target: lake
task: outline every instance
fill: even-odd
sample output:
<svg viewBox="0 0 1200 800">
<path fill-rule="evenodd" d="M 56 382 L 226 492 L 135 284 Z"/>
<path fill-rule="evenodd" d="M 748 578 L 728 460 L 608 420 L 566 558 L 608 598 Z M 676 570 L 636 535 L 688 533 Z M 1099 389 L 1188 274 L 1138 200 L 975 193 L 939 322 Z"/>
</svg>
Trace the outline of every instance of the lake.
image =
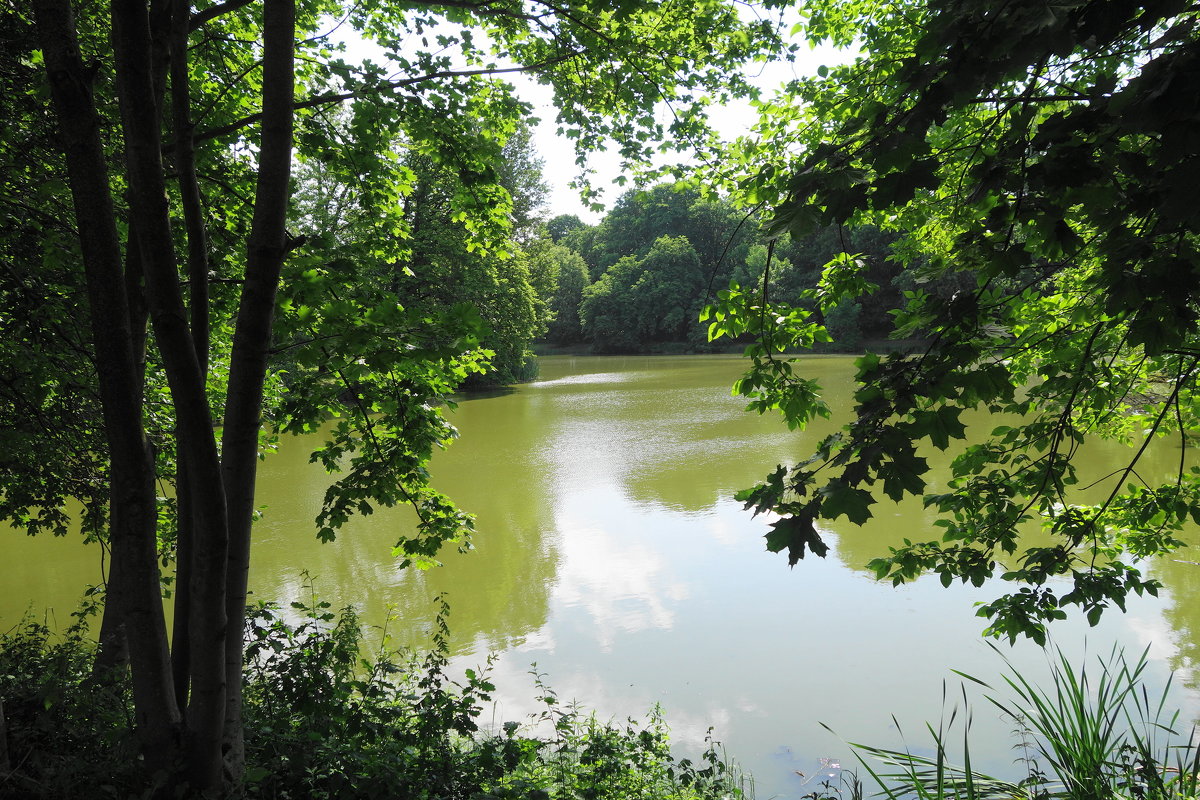
<svg viewBox="0 0 1200 800">
<path fill-rule="evenodd" d="M 265 516 L 256 528 L 251 583 L 256 596 L 285 604 L 315 592 L 338 607 L 353 603 L 370 626 L 386 624 L 397 643 L 423 647 L 440 592 L 448 598 L 455 670 L 478 666 L 495 652 L 494 680 L 499 689 L 493 724 L 522 719 L 537 710 L 531 664 L 563 700 L 574 698 L 604 717 L 643 716 L 661 703 L 680 753 L 699 750 L 709 727 L 735 759 L 755 776 L 758 798 L 797 798 L 812 790 L 822 757 L 853 765 L 850 748 L 819 725 L 822 721 L 850 741 L 900 747 L 894 713 L 913 752 L 930 752 L 923 726 L 941 713 L 944 687 L 953 699 L 961 682 L 952 667 L 994 683 L 1004 664 L 983 638 L 973 605 L 998 593 L 992 586 L 943 588 L 935 578 L 898 588 L 876 583 L 861 565 L 903 538 L 932 538 L 932 516 L 916 501 L 879 503 L 869 526 L 829 526 L 831 553 L 788 568 L 785 557 L 764 551 L 767 520 L 751 518 L 731 496 L 763 478 L 777 464 L 806 456 L 808 444 L 842 422 L 823 422 L 802 434 L 789 432 L 777 417 L 747 414 L 728 388 L 745 365 L 737 356 L 565 357 L 542 358 L 541 379 L 508 392 L 464 398 L 451 416 L 462 438 L 433 461 L 435 484 L 478 518 L 473 552 L 446 554 L 444 566 L 424 572 L 398 569 L 389 549 L 412 518 L 404 510 L 391 510 L 353 521 L 330 546 L 315 541 L 312 523 L 328 480 L 302 440 L 287 440 L 262 465 L 259 497 Z M 1149 646 L 1151 684 L 1157 686 L 1178 669 L 1173 700 L 1190 719 L 1200 716 L 1200 697 L 1191 670 L 1200 650 L 1200 554 L 1192 550 L 1144 566 L 1168 587 L 1160 598 L 1132 598 L 1127 614 L 1110 613 L 1093 629 L 1076 617 L 1053 629 L 1054 641 L 1077 661 L 1107 653 L 1115 642 L 1134 655 Z M 7 628 L 28 608 L 64 623 L 83 585 L 100 579 L 99 552 L 72 540 L 32 539 L 9 533 L 0 565 L 0 627 Z M 1012 722 L 1001 720 L 974 689 L 973 758 L 979 769 L 1014 776 Z M 833 409 L 850 409 L 852 360 L 843 356 L 806 359 L 806 372 L 821 378 Z M 1085 452 L 1086 473 L 1102 476 L 1126 453 L 1122 447 L 1095 442 Z M 998 646 L 1022 670 L 1044 675 L 1046 655 L 1030 644 Z M 1180 454 L 1176 443 L 1163 442 L 1142 474 L 1173 471 Z M 931 450 L 930 460 L 944 469 L 949 457 Z"/>
</svg>

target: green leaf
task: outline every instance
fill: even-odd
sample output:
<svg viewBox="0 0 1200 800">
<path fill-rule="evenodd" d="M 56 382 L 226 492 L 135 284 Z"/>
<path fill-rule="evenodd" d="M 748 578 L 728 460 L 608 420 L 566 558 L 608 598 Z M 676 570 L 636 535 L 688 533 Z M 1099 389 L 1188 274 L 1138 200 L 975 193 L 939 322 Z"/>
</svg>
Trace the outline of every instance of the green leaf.
<svg viewBox="0 0 1200 800">
<path fill-rule="evenodd" d="M 771 524 L 771 531 L 766 535 L 767 549 L 771 552 L 780 552 L 787 549 L 789 566 L 793 566 L 804 557 L 806 549 L 823 558 L 828 553 L 828 548 L 817 531 L 812 519 L 804 515 L 797 515 L 784 517 Z"/>
<path fill-rule="evenodd" d="M 844 514 L 851 523 L 859 525 L 864 524 L 872 515 L 869 507 L 876 501 L 869 491 L 848 486 L 837 480 L 828 483 L 817 491 L 821 498 L 820 510 L 823 518 L 834 519 Z"/>
</svg>

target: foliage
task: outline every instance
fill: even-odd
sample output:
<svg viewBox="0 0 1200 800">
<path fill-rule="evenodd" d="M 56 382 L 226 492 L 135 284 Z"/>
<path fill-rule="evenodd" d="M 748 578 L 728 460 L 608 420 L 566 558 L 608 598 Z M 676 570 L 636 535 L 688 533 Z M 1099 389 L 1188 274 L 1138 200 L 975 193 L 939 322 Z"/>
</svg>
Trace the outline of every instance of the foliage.
<svg viewBox="0 0 1200 800">
<path fill-rule="evenodd" d="M 704 196 L 686 183 L 666 183 L 624 193 L 599 225 L 588 227 L 571 218 L 557 218 L 553 241 L 577 253 L 587 265 L 588 286 L 581 295 L 560 296 L 554 299 L 557 316 L 572 322 L 577 314 L 584 338 L 597 352 L 640 352 L 670 342 L 686 342 L 691 349 L 707 348 L 702 328 L 695 324 L 696 314 L 714 286 L 727 283 L 730 275 L 742 267 L 758 234 L 758 221 L 724 200 Z M 575 330 L 571 324 L 560 323 L 551 340 L 567 344 Z M 684 245 L 693 254 L 681 261 Z M 668 257 L 668 240 L 676 250 Z M 576 299 L 576 308 L 565 305 Z"/>
<path fill-rule="evenodd" d="M 82 796 L 84 786 L 92 797 L 128 797 L 136 791 L 142 778 L 136 770 L 138 744 L 129 730 L 128 719 L 132 712 L 130 696 L 122 676 L 97 676 L 92 671 L 95 649 L 82 620 L 60 636 L 52 632 L 49 626 L 27 617 L 0 636 L 0 704 L 6 737 L 8 764 L 0 764 L 0 798 L 54 798 Z"/>
<path fill-rule="evenodd" d="M 478 721 L 496 689 L 484 671 L 466 670 L 462 683 L 449 679 L 448 607 L 443 599 L 432 633 L 434 649 L 423 657 L 406 657 L 388 650 L 386 633 L 373 660 L 360 658 L 360 631 L 352 609 L 333 615 L 328 604 L 315 598 L 307 604 L 293 604 L 300 622 L 288 623 L 270 606 L 259 607 L 253 616 L 248 677 L 248 699 L 254 710 L 251 719 L 252 796 L 340 797 L 350 793 L 360 796 L 496 799 L 579 797 L 594 800 L 692 800 L 740 797 L 739 776 L 713 745 L 702 756 L 703 766 L 673 758 L 667 745 L 667 728 L 656 710 L 644 726 L 631 720 L 624 726 L 601 722 L 572 705 L 564 708 L 539 675 L 538 686 L 545 709 L 535 723 L 554 732 L 548 740 L 522 731 L 522 724 L 506 721 L 499 732 L 483 732 Z"/>
<path fill-rule="evenodd" d="M 78 292 L 75 236 L 61 195 L 64 173 L 54 156 L 56 142 L 37 90 L 43 68 L 30 51 L 34 35 L 32 20 L 8 3 L 0 11 L 0 89 L 7 101 L 0 119 L 0 300 L 0 453 L 0 475 L 25 477 L 22 481 L 7 480 L 0 495 L 0 519 L 31 534 L 46 531 L 62 536 L 68 529 L 68 498 L 78 498 L 85 511 L 81 528 L 91 537 L 103 531 L 107 489 L 103 481 L 103 432 L 97 423 L 96 381 L 86 357 L 92 339 L 87 328 L 84 298 Z M 59 458 L 46 459 L 46 452 L 58 453 Z"/>
<path fill-rule="evenodd" d="M 546 229 L 551 241 L 557 244 L 566 236 L 573 231 L 586 227 L 582 221 L 577 215 L 571 214 L 562 214 L 554 217 L 547 222 Z"/>
<path fill-rule="evenodd" d="M 582 714 L 576 705 L 563 706 L 553 691 L 544 686 L 543 677 L 535 674 L 546 707 L 541 720 L 553 724 L 554 738 L 544 741 L 540 759 L 529 761 L 522 770 L 492 792 L 496 798 L 517 798 L 536 785 L 548 797 L 578 797 L 587 800 L 657 800 L 700 800 L 704 798 L 740 798 L 746 796 L 746 778 L 729 762 L 709 731 L 706 748 L 697 763 L 687 758 L 676 760 L 669 747 L 667 727 L 659 707 L 652 709 L 645 723 L 629 718 L 623 724 L 599 721 L 594 714 Z"/>
<path fill-rule="evenodd" d="M 900 583 L 931 572 L 947 584 L 1001 578 L 1017 586 L 980 609 L 993 636 L 1045 638 L 1045 626 L 1076 605 L 1093 624 L 1105 610 L 1159 586 L 1132 562 L 1175 549 L 1200 515 L 1200 474 L 1181 457 L 1177 474 L 1153 477 L 1139 472 L 1139 458 L 1159 436 L 1174 435 L 1183 450 L 1197 417 L 1199 253 L 1196 205 L 1184 199 L 1200 158 L 1191 130 L 1200 100 L 1191 88 L 1200 46 L 1191 4 L 1125 5 L 1088 0 L 1052 6 L 1033 0 L 998 5 L 987 0 L 947 0 L 926 4 L 803 3 L 801 29 L 812 39 L 862 48 L 858 60 L 791 84 L 777 98 L 762 102 L 757 134 L 770 148 L 745 139 L 727 164 L 757 171 L 740 183 L 747 200 L 774 206 L 773 232 L 802 237 L 822 226 L 880 224 L 905 234 L 893 248 L 913 280 L 894 335 L 924 338 L 922 349 L 859 359 L 853 422 L 818 444 L 812 458 L 780 470 L 741 498 L 756 510 L 779 513 L 767 543 L 795 563 L 808 551 L 825 552 L 819 522 L 844 516 L 858 525 L 870 518 L 877 500 L 917 495 L 938 515 L 939 538 L 907 542 L 870 563 L 879 578 Z M 825 412 L 817 386 L 802 378 L 802 367 L 779 359 L 777 343 L 821 340 L 810 309 L 779 308 L 772 299 L 735 289 L 713 306 L 714 336 L 751 332 L 760 337 L 749 376 L 738 385 L 758 409 L 779 408 L 794 428 Z M 948 488 L 927 492 L 928 464 L 918 447 L 947 448 L 965 435 L 963 413 L 975 409 L 1019 417 L 958 454 Z M 861 259 L 848 250 L 828 264 L 812 300 L 821 308 L 876 292 Z M 1129 464 L 1115 475 L 1084 477 L 1076 454 L 1088 437 L 1110 437 L 1131 444 Z M 1038 521 L 1050 536 L 1050 545 L 1024 537 Z M 962 287 L 954 293 L 930 291 L 930 282 Z M 1098 479 L 1100 500 L 1082 493 Z"/>
<path fill-rule="evenodd" d="M 547 324 L 546 339 L 557 344 L 570 344 L 580 341 L 583 335 L 579 312 L 584 290 L 589 283 L 586 263 L 578 253 L 563 245 L 540 239 L 531 244 L 527 251 L 531 272 L 545 274 L 547 278 L 540 295 L 545 299 L 549 317 Z"/>
<path fill-rule="evenodd" d="M 731 800 L 742 796 L 741 777 L 713 744 L 702 755 L 700 764 L 674 758 L 668 748 L 666 727 L 657 709 L 645 725 L 604 723 L 574 706 L 563 707 L 539 678 L 543 714 L 528 725 L 508 721 L 497 731 L 483 731 L 478 724 L 495 689 L 485 670 L 467 670 L 462 682 L 449 678 L 447 605 L 441 601 L 433 633 L 434 650 L 422 657 L 391 651 L 385 631 L 374 655 L 365 658 L 363 636 L 352 608 L 336 614 L 315 595 L 285 611 L 267 604 L 256 606 L 248 617 L 246 679 L 247 771 L 241 796 L 271 798 L 401 797 L 416 800 L 532 800 L 574 796 L 591 800 Z M 0 692 L 9 724 L 13 771 L 0 776 L 0 797 L 34 800 L 68 797 L 138 797 L 142 780 L 136 769 L 136 741 L 129 734 L 130 699 L 123 675 L 110 684 L 97 684 L 90 671 L 93 649 L 80 627 L 58 639 L 43 625 L 27 621 L 0 639 Z"/>
<path fill-rule="evenodd" d="M 579 251 L 589 266 L 589 272 L 595 281 L 620 259 L 627 256 L 644 257 L 659 239 L 666 237 L 683 237 L 695 248 L 708 282 L 720 285 L 727 282 L 733 264 L 744 260 L 748 240 L 758 227 L 727 201 L 705 197 L 689 184 L 680 182 L 658 184 L 642 190 L 631 190 L 621 195 L 600 224 L 593 229 L 573 228 L 560 241 Z"/>
<path fill-rule="evenodd" d="M 692 307 L 702 293 L 704 277 L 698 255 L 685 237 L 664 237 L 656 241 L 644 257 L 624 256 L 605 272 L 600 279 L 583 290 L 579 313 L 583 329 L 599 351 L 606 352 L 632 352 L 638 350 L 643 342 L 682 340 L 697 310 Z"/>
<path fill-rule="evenodd" d="M 289 623 L 271 606 L 259 606 L 250 617 L 247 675 L 249 782 L 252 796 L 272 797 L 284 795 L 312 797 L 383 796 L 450 798 L 469 796 L 490 775 L 469 738 L 478 729 L 475 720 L 493 688 L 484 678 L 472 675 L 458 688 L 445 677 L 446 657 L 444 617 L 439 616 L 435 650 L 422 660 L 395 661 L 396 654 L 382 650 L 373 662 L 361 659 L 361 631 L 351 608 L 335 616 L 326 603 L 315 598 L 309 604 L 293 603 L 293 614 L 299 613 L 299 623 Z"/>
<path fill-rule="evenodd" d="M 800 237 L 781 236 L 775 241 L 768 269 L 767 244 L 758 214 L 737 209 L 730 201 L 705 196 L 687 183 L 673 183 L 625 193 L 598 225 L 589 227 L 570 217 L 559 217 L 552 241 L 578 254 L 587 264 L 591 278 L 585 303 L 579 295 L 551 298 L 559 322 L 548 339 L 559 344 L 571 343 L 575 313 L 586 327 L 581 335 L 598 352 L 637 352 L 661 346 L 665 342 L 686 342 L 690 350 L 708 348 L 704 327 L 695 324 L 695 312 L 712 299 L 716 288 L 732 281 L 740 286 L 756 286 L 766 278 L 773 301 L 815 311 L 817 320 L 825 324 L 840 350 L 860 350 L 864 340 L 884 338 L 891 329 L 892 313 L 903 305 L 903 291 L 915 286 L 893 259 L 891 247 L 898 237 L 869 224 L 846 230 L 831 226 Z M 849 246 L 863 265 L 863 280 L 881 290 L 869 295 L 847 294 L 835 303 L 823 305 L 817 301 L 827 262 Z M 647 260 L 663 237 L 686 240 L 700 262 L 692 277 L 683 279 L 674 261 Z M 946 291 L 942 281 L 927 286 L 932 291 Z M 679 322 L 679 314 L 688 318 L 686 325 Z M 670 286 L 670 297 L 661 289 Z"/>
<path fill-rule="evenodd" d="M 391 180 L 384 203 L 373 194 L 355 191 L 363 179 L 358 170 L 364 157 L 351 138 L 353 121 L 342 114 L 328 131 L 347 145 L 310 159 L 299 169 L 298 194 L 293 199 L 298 233 L 314 244 L 319 242 L 325 269 L 354 270 L 361 284 L 369 278 L 375 285 L 366 293 L 376 303 L 383 287 L 419 319 L 439 320 L 460 303 L 475 307 L 484 325 L 479 331 L 482 346 L 491 352 L 486 378 L 471 372 L 469 382 L 510 383 L 521 379 L 528 343 L 544 330 L 547 316 L 537 279 L 516 240 L 530 237 L 536 225 L 544 191 L 540 173 L 541 163 L 532 147 L 528 125 L 519 125 L 494 153 L 477 154 L 467 165 L 458 159 L 445 163 L 431 156 L 409 152 L 393 160 L 383 179 Z M 488 213 L 510 216 L 506 229 L 491 230 L 485 238 L 462 217 L 463 195 L 486 194 L 494 207 Z M 478 185 L 484 180 L 496 181 L 491 189 Z M 399 342 L 402 330 L 390 335 Z"/>
<path fill-rule="evenodd" d="M 1027 776 L 1018 783 L 995 779 L 972 770 L 970 758 L 970 717 L 965 721 L 962 736 L 963 765 L 957 767 L 948 761 L 949 733 L 959 709 L 935 730 L 927 725 L 936 749 L 933 758 L 857 744 L 853 745 L 861 764 L 891 798 L 1063 798 L 1067 800 L 1115 800 L 1122 797 L 1143 800 L 1171 800 L 1195 797 L 1200 781 L 1200 747 L 1195 730 L 1179 730 L 1180 713 L 1165 714 L 1170 680 L 1156 697 L 1145 687 L 1146 651 L 1132 664 L 1115 648 L 1106 658 L 1098 659 L 1098 669 L 1090 673 L 1086 665 L 1077 668 L 1060 649 L 1051 660 L 1050 688 L 1040 688 L 1010 665 L 1004 679 L 1013 699 L 986 696 L 990 703 L 1019 726 Z M 897 771 L 877 771 L 862 757 L 865 753 Z M 959 672 L 966 679 L 990 689 L 980 680 Z"/>
</svg>

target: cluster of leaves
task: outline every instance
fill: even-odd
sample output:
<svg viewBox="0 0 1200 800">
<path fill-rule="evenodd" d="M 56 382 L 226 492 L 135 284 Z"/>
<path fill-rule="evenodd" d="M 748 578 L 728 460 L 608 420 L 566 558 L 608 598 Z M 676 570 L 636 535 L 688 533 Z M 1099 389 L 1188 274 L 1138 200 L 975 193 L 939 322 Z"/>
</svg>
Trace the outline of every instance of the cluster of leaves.
<svg viewBox="0 0 1200 800">
<path fill-rule="evenodd" d="M 310 457 L 338 477 L 327 490 L 318 520 L 318 537 L 330 541 L 352 514 L 371 514 L 377 506 L 412 505 L 419 515 L 419 527 L 396 542 L 407 558 L 427 563 L 445 541 L 460 539 L 470 533 L 471 520 L 429 485 L 425 465 L 434 450 L 447 444 L 456 434 L 439 407 L 468 375 L 486 370 L 490 352 L 478 346 L 484 326 L 473 306 L 463 303 L 437 309 L 411 309 L 400 305 L 395 295 L 382 292 L 365 293 L 332 263 L 319 259 L 295 258 L 289 268 L 296 272 L 281 300 L 281 317 L 295 339 L 281 350 L 283 370 L 276 376 L 284 388 L 273 414 L 275 429 L 288 433 L 321 431 L 325 442 Z"/>
<path fill-rule="evenodd" d="M 241 797 L 399 797 L 434 800 L 534 800 L 568 796 L 599 800 L 702 800 L 741 797 L 741 777 L 713 744 L 696 763 L 671 756 L 666 726 L 656 710 L 646 723 L 606 724 L 572 706 L 565 708 L 538 678 L 544 712 L 528 726 L 507 721 L 498 732 L 482 731 L 478 722 L 495 689 L 486 671 L 467 670 L 461 682 L 449 678 L 448 607 L 440 599 L 431 652 L 419 657 L 390 651 L 386 634 L 372 657 L 364 657 L 365 641 L 352 608 L 336 613 L 315 595 L 285 611 L 266 604 L 255 607 L 248 617 L 246 679 L 247 770 Z M 0 798 L 123 797 L 138 796 L 137 745 L 127 726 L 132 709 L 124 676 L 107 680 L 93 674 L 94 648 L 81 625 L 58 637 L 46 626 L 27 620 L 0 638 L 0 686 L 10 759 L 0 772 Z"/>
<path fill-rule="evenodd" d="M 43 67 L 37 54 L 29 52 L 34 36 L 32 20 L 8 5 L 0 9 L 0 88 L 7 100 L 0 124 L 0 306 L 10 311 L 0 315 L 0 473 L 28 476 L 28 480 L 7 482 L 0 496 L 0 519 L 31 534 L 46 531 L 61 535 L 67 531 L 69 517 L 65 508 L 69 498 L 78 499 L 87 514 L 81 521 L 85 534 L 94 535 L 102 529 L 107 490 L 103 478 L 103 432 L 96 422 L 95 382 L 88 359 L 91 343 L 78 282 L 74 233 L 70 226 L 63 170 L 52 156 L 56 142 L 38 88 Z M 58 459 L 46 459 L 46 452 L 58 453 Z"/>
<path fill-rule="evenodd" d="M 117 798 L 133 796 L 141 778 L 137 771 L 138 745 L 128 725 L 133 713 L 128 687 L 122 677 L 94 674 L 95 643 L 90 640 L 85 624 L 74 624 L 61 636 L 52 632 L 48 625 L 26 618 L 0 637 L 0 732 L 5 735 L 0 747 L 0 798 L 51 798 L 80 796 L 86 786 L 88 796 Z"/>
<path fill-rule="evenodd" d="M 1123 608 L 1126 596 L 1159 588 L 1130 561 L 1178 548 L 1186 527 L 1200 520 L 1200 472 L 1187 468 L 1182 450 L 1196 414 L 1200 218 L 1181 192 L 1200 159 L 1191 130 L 1198 116 L 1193 67 L 1200 52 L 1193 4 L 1066 3 L 948 0 L 897 5 L 806 3 L 801 27 L 814 39 L 862 47 L 858 60 L 792 84 L 776 99 L 763 105 L 759 134 L 778 144 L 769 151 L 742 142 L 741 160 L 759 168 L 741 187 L 776 210 L 771 229 L 800 237 L 824 225 L 876 223 L 906 234 L 894 249 L 914 281 L 895 323 L 895 336 L 923 338 L 920 349 L 859 359 L 853 423 L 820 443 L 811 459 L 782 470 L 743 497 L 752 508 L 779 512 L 768 543 L 795 563 L 807 550 L 824 551 L 818 522 L 843 517 L 862 524 L 881 494 L 897 500 L 912 493 L 940 514 L 941 539 L 905 543 L 871 563 L 878 577 L 898 583 L 929 573 L 978 585 L 996 575 L 1021 587 L 980 608 L 992 635 L 1045 637 L 1045 624 L 1077 605 L 1093 624 L 1106 607 Z M 761 407 L 779 408 L 797 426 L 822 409 L 817 391 L 769 358 L 758 358 L 747 381 Z M 925 493 L 928 463 L 918 452 L 923 442 L 942 449 L 964 436 L 963 413 L 973 408 L 1018 418 L 958 455 L 947 492 Z M 1131 444 L 1128 466 L 1105 479 L 1103 500 L 1084 500 L 1076 456 L 1086 437 L 1108 436 Z M 713 334 L 731 335 L 761 317 L 768 341 L 802 333 L 809 318 L 773 309 L 762 300 L 723 300 L 736 323 L 722 322 Z M 1182 454 L 1177 472 L 1164 478 L 1140 473 L 1139 460 L 1155 435 L 1177 435 Z M 830 263 L 824 283 L 832 296 L 872 292 L 852 254 Z M 1036 546 L 1021 537 L 1038 520 L 1052 536 L 1050 546 Z M 962 286 L 956 293 L 929 291 L 929 281 Z"/>
<path fill-rule="evenodd" d="M 532 147 L 530 127 L 521 124 L 500 146 L 490 139 L 474 150 L 469 162 L 458 156 L 406 151 L 380 165 L 381 173 L 373 178 L 361 174 L 362 163 L 382 142 L 371 141 L 367 155 L 361 151 L 359 116 L 367 104 L 361 103 L 330 121 L 328 133 L 343 145 L 311 155 L 300 166 L 299 190 L 293 200 L 299 222 L 297 228 L 319 257 L 308 259 L 316 270 L 341 274 L 352 271 L 360 276 L 355 285 L 342 287 L 351 295 L 367 296 L 377 304 L 381 294 L 393 295 L 415 322 L 437 323 L 458 305 L 469 304 L 484 323 L 475 333 L 479 346 L 491 352 L 487 371 L 469 372 L 468 383 L 510 383 L 528 377 L 523 372 L 529 342 L 544 330 L 546 314 L 520 241 L 537 225 L 545 187 L 541 177 L 541 162 Z M 379 332 L 393 338 L 402 337 L 411 327 Z M 404 144 L 405 134 L 395 131 L 395 146 Z"/>
</svg>

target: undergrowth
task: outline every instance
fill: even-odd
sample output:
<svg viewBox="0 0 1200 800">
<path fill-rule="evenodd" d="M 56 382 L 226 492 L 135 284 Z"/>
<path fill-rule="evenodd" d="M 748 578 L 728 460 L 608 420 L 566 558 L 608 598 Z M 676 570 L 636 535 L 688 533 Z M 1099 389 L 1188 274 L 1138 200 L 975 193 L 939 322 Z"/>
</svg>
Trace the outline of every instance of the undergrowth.
<svg viewBox="0 0 1200 800">
<path fill-rule="evenodd" d="M 447 608 L 442 600 L 430 652 L 420 656 L 389 649 L 388 637 L 370 657 L 363 657 L 363 631 L 352 608 L 334 614 L 328 603 L 316 599 L 294 605 L 286 617 L 275 605 L 259 605 L 249 616 L 245 682 L 247 767 L 240 797 L 284 799 L 380 798 L 418 800 L 730 800 L 747 796 L 743 778 L 713 742 L 696 762 L 671 755 L 666 724 L 656 708 L 644 723 L 604 721 L 572 704 L 562 704 L 540 675 L 535 677 L 542 712 L 530 720 L 506 722 L 496 730 L 482 730 L 479 721 L 495 690 L 485 667 L 456 681 L 449 676 Z M 144 795 L 144 781 L 132 729 L 133 711 L 126 680 L 93 677 L 94 647 L 79 624 L 60 635 L 29 619 L 0 637 L 0 698 L 7 727 L 8 766 L 0 762 L 0 798 L 136 798 Z"/>
</svg>

